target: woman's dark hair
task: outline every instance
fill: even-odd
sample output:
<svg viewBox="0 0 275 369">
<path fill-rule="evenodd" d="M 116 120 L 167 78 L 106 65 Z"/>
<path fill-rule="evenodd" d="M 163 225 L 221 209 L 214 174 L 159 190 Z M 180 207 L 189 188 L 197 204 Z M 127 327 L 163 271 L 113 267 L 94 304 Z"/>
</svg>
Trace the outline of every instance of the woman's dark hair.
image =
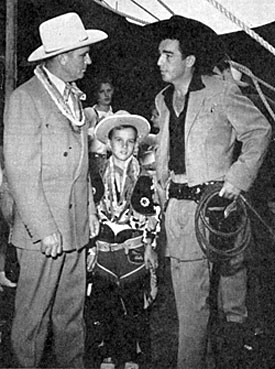
<svg viewBox="0 0 275 369">
<path fill-rule="evenodd" d="M 112 78 L 109 76 L 98 76 L 100 77 L 96 77 L 93 82 L 93 91 L 94 99 L 97 100 L 98 96 L 98 92 L 100 91 L 102 83 L 103 84 L 110 84 L 110 85 L 114 90 L 114 86 Z"/>
</svg>

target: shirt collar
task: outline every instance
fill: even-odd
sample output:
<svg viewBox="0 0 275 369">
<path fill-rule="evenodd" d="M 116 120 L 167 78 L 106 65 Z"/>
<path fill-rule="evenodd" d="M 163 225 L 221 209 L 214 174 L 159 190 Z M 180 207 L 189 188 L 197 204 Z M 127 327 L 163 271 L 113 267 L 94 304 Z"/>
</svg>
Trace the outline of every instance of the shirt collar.
<svg viewBox="0 0 275 369">
<path fill-rule="evenodd" d="M 187 92 L 196 91 L 203 89 L 205 86 L 202 81 L 201 77 L 202 76 L 195 73 L 194 73 Z M 163 93 L 164 97 L 169 99 L 169 94 L 170 96 L 173 94 L 174 90 L 174 86 L 172 85 L 170 85 Z"/>
<path fill-rule="evenodd" d="M 55 75 L 53 74 L 44 66 L 44 70 L 45 69 L 49 79 L 56 87 L 62 96 L 64 95 L 64 91 L 66 86 L 65 82 Z"/>
</svg>

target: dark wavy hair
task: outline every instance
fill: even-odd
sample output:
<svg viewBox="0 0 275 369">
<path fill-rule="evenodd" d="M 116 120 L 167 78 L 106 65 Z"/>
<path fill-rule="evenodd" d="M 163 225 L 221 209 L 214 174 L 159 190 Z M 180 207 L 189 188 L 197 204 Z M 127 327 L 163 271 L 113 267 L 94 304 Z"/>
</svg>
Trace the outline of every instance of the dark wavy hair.
<svg viewBox="0 0 275 369">
<path fill-rule="evenodd" d="M 179 42 L 179 48 L 182 54 L 182 57 L 185 58 L 190 55 L 194 55 L 196 57 L 195 68 L 199 74 L 212 74 L 213 69 L 217 62 L 217 61 L 221 60 L 225 53 L 224 45 L 216 33 L 208 26 L 198 21 L 182 17 L 183 16 L 174 15 L 170 19 L 154 23 L 146 27 L 153 32 L 154 36 L 158 43 L 165 39 L 178 40 Z"/>
</svg>

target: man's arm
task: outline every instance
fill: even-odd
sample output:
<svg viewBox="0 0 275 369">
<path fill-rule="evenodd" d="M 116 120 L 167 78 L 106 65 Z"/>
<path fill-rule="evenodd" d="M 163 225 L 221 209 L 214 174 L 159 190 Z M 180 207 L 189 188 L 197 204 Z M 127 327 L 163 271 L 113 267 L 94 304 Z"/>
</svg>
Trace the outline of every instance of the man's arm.
<svg viewBox="0 0 275 369">
<path fill-rule="evenodd" d="M 4 122 L 5 126 L 4 133 L 4 144 L 5 166 L 11 192 L 16 204 L 16 208 L 33 242 L 39 241 L 58 232 L 58 228 L 47 202 L 44 192 L 42 181 L 42 173 L 41 156 L 42 146 L 41 127 L 42 123 L 39 119 L 39 115 L 36 109 L 34 98 L 22 89 L 14 91 L 5 109 Z"/>
<path fill-rule="evenodd" d="M 247 191 L 252 184 L 256 177 L 259 169 L 264 159 L 271 137 L 271 126 L 264 116 L 247 97 L 242 94 L 237 86 L 232 85 L 224 98 L 225 111 L 229 121 L 235 130 L 237 139 L 242 143 L 242 150 L 237 160 L 232 165 L 225 177 L 225 185 L 222 190 L 222 194 L 231 197 L 236 197 L 241 190 Z"/>
<path fill-rule="evenodd" d="M 93 192 L 92 194 L 92 189 L 91 185 L 90 176 L 89 177 L 89 181 L 88 185 L 89 193 L 89 220 L 90 238 L 91 238 L 95 237 L 99 232 L 99 221 L 97 215 L 96 207 L 94 201 Z"/>
</svg>

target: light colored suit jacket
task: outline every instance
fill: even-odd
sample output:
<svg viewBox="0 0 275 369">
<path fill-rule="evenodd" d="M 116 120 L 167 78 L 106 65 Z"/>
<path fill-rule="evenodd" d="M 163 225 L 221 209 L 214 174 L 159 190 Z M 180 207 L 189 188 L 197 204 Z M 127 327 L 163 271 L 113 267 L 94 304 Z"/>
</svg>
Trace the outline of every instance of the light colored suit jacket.
<svg viewBox="0 0 275 369">
<path fill-rule="evenodd" d="M 62 115 L 37 77 L 33 77 L 14 91 L 5 109 L 4 124 L 4 151 L 7 176 L 15 202 L 15 217 L 11 241 L 16 246 L 29 249 L 40 249 L 40 240 L 58 230 L 61 232 L 63 241 L 63 250 L 70 250 L 79 249 L 88 243 L 89 231 L 88 212 L 95 212 L 93 201 L 90 197 L 90 207 L 88 211 L 89 186 L 88 180 L 87 129 L 86 125 L 81 128 L 81 134 L 73 131 L 67 118 Z"/>
<path fill-rule="evenodd" d="M 248 98 L 243 95 L 237 85 L 232 82 L 224 82 L 219 75 L 202 76 L 202 81 L 205 87 L 199 90 L 190 92 L 185 124 L 185 154 L 187 182 L 190 187 L 212 180 L 226 180 L 246 192 L 253 182 L 262 163 L 271 137 L 271 126 L 263 115 Z M 160 130 L 158 137 L 158 148 L 156 157 L 157 179 L 164 190 L 170 175 L 168 168 L 170 139 L 169 138 L 169 111 L 164 101 L 164 93 L 168 86 L 156 96 L 156 106 L 160 116 L 159 122 Z M 236 139 L 242 142 L 242 151 L 237 161 L 232 163 L 233 150 Z"/>
</svg>

